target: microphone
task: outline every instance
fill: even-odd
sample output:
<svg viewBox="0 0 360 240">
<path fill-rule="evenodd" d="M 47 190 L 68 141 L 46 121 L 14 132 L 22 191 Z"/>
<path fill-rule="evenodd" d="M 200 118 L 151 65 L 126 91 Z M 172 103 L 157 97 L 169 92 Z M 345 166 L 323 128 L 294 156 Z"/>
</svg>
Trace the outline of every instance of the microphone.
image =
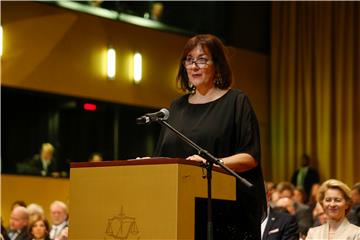
<svg viewBox="0 0 360 240">
<path fill-rule="evenodd" d="M 162 120 L 167 120 L 169 116 L 169 112 L 166 108 L 162 108 L 160 111 L 153 113 L 148 113 L 143 116 L 140 117 L 136 119 L 136 123 L 139 124 L 147 124 L 155 121 Z"/>
</svg>

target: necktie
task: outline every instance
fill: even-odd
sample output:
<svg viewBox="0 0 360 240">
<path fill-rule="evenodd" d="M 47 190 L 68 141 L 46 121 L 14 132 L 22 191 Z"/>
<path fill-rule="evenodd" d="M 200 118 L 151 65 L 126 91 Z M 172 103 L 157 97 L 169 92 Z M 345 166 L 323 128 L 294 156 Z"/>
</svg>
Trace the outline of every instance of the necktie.
<svg viewBox="0 0 360 240">
<path fill-rule="evenodd" d="M 302 167 L 299 171 L 297 178 L 297 186 L 302 187 L 304 187 L 304 183 L 305 177 L 307 173 L 308 168 L 306 167 Z"/>
<path fill-rule="evenodd" d="M 54 226 L 53 226 L 53 230 L 51 235 L 53 235 L 49 238 L 54 239 L 55 239 L 56 235 L 57 237 L 58 227 Z"/>
<path fill-rule="evenodd" d="M 18 232 L 14 230 L 15 231 L 12 231 L 8 234 L 10 239 L 13 240 L 15 240 L 19 233 Z"/>
</svg>

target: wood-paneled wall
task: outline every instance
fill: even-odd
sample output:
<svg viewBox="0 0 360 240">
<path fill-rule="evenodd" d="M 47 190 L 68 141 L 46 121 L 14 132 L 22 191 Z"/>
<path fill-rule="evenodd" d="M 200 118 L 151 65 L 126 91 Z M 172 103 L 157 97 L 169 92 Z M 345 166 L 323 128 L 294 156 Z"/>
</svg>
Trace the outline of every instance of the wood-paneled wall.
<svg viewBox="0 0 360 240">
<path fill-rule="evenodd" d="M 4 37 L 3 54 L 1 61 L 1 84 L 5 86 L 102 100 L 118 103 L 159 108 L 169 106 L 170 102 L 181 93 L 177 90 L 175 80 L 180 55 L 188 37 L 177 34 L 146 28 L 65 9 L 48 4 L 33 2 L 3 2 L 1 12 Z M 263 167 L 265 178 L 269 177 L 269 56 L 228 46 L 229 55 L 234 74 L 235 81 L 232 87 L 238 87 L 248 94 L 254 107 L 260 123 L 262 142 Z M 140 84 L 134 84 L 131 79 L 131 57 L 134 51 L 141 51 L 143 58 L 143 78 Z M 111 81 L 106 78 L 106 48 L 110 45 L 117 50 L 117 76 Z"/>
<path fill-rule="evenodd" d="M 9 175 L 1 175 L 1 216 L 4 226 L 8 226 L 11 212 L 11 207 L 14 202 L 18 200 L 23 200 L 27 204 L 36 203 L 43 207 L 46 218 L 50 220 L 50 212 L 49 208 L 51 203 L 56 200 L 61 201 L 69 205 L 69 186 L 70 182 L 69 179 L 45 177 L 33 176 Z"/>
</svg>

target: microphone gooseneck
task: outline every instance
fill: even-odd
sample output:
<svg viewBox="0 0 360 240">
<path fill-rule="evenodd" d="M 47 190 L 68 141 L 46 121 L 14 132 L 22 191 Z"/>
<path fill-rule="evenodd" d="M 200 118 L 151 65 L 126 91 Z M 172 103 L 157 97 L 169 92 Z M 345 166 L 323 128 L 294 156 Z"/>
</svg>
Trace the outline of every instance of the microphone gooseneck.
<svg viewBox="0 0 360 240">
<path fill-rule="evenodd" d="M 155 122 L 161 120 L 167 120 L 170 114 L 168 109 L 165 108 L 163 108 L 157 112 L 153 113 L 148 113 L 136 119 L 136 123 L 139 124 L 148 124 L 152 122 Z"/>
</svg>

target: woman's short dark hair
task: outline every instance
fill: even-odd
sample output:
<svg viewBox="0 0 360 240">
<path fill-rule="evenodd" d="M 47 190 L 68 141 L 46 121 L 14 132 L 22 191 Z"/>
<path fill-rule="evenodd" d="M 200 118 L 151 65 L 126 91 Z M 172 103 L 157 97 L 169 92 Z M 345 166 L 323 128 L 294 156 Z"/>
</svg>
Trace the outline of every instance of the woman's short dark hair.
<svg viewBox="0 0 360 240">
<path fill-rule="evenodd" d="M 225 52 L 225 48 L 223 44 L 220 39 L 215 36 L 208 34 L 200 34 L 202 35 L 197 35 L 188 40 L 184 47 L 184 49 L 180 60 L 178 73 L 176 79 L 178 83 L 180 88 L 185 91 L 193 91 L 193 90 L 189 83 L 189 80 L 186 69 L 183 64 L 183 62 L 186 58 L 190 51 L 191 51 L 198 45 L 209 50 L 215 67 L 218 78 L 216 82 L 215 81 L 215 86 L 220 89 L 227 89 L 231 85 L 232 81 L 232 74 L 230 66 Z"/>
</svg>

